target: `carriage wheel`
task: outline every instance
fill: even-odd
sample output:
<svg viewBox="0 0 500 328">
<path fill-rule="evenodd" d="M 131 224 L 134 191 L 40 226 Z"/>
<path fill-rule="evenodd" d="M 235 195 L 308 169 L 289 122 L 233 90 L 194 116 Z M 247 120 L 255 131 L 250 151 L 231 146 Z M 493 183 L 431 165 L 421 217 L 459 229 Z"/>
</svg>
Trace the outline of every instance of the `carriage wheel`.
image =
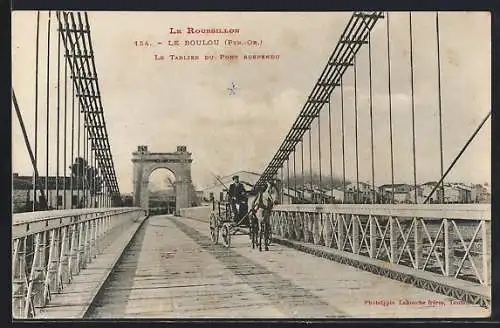
<svg viewBox="0 0 500 328">
<path fill-rule="evenodd" d="M 210 217 L 209 223 L 210 225 L 210 231 L 211 239 L 214 244 L 218 244 L 219 230 L 217 223 L 217 220 L 215 215 L 213 212 Z"/>
<path fill-rule="evenodd" d="M 222 228 L 222 237 L 223 245 L 228 248 L 230 247 L 231 243 L 231 236 L 230 229 L 228 224 L 224 224 Z"/>
</svg>

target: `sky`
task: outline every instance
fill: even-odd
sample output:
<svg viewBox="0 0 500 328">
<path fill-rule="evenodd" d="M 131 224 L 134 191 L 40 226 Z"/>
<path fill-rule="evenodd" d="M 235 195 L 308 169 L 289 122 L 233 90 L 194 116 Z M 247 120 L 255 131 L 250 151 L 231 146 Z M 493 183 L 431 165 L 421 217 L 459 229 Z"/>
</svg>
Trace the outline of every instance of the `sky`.
<svg viewBox="0 0 500 328">
<path fill-rule="evenodd" d="M 124 194 L 132 191 L 132 153 L 140 145 L 147 145 L 153 152 L 173 152 L 177 145 L 185 145 L 192 154 L 192 179 L 198 189 L 213 182 L 213 174 L 225 175 L 241 170 L 262 172 L 272 158 L 300 111 L 334 48 L 352 13 L 344 12 L 314 13 L 255 13 L 245 12 L 223 13 L 199 12 L 89 12 L 93 48 L 105 117 L 120 190 Z M 476 12 L 440 12 L 441 95 L 443 119 L 443 160 L 445 170 L 491 108 L 490 18 L 488 13 Z M 417 183 L 440 178 L 438 105 L 438 87 L 435 12 L 418 12 L 413 14 L 413 56 Z M 410 76 L 409 13 L 390 13 L 390 45 L 395 181 L 411 183 L 413 178 L 411 119 L 412 98 Z M 372 102 L 374 134 L 374 168 L 376 185 L 391 182 L 388 115 L 389 111 L 386 18 L 376 23 L 371 36 Z M 34 142 L 36 12 L 13 12 L 12 20 L 13 84 L 32 146 Z M 368 47 L 364 46 L 358 53 L 357 79 L 359 179 L 367 182 L 372 180 L 371 164 Z M 451 172 L 448 180 L 479 183 L 490 182 L 490 125 L 488 121 Z M 356 179 L 354 119 L 354 84 L 352 67 L 344 74 L 345 155 L 347 179 Z M 332 164 L 334 175 L 342 176 L 341 110 L 340 91 L 337 87 L 331 98 Z M 321 111 L 318 137 L 318 122 L 312 124 L 313 169 L 319 169 L 318 138 L 322 148 L 321 170 L 330 173 L 328 108 Z M 12 157 L 13 171 L 23 175 L 32 175 L 32 168 L 17 118 L 12 116 L 13 132 Z M 244 61 L 171 61 L 169 54 L 181 55 L 260 54 L 279 54 L 279 60 Z M 51 71 L 51 88 L 50 159 L 55 157 L 55 123 L 57 40 L 52 12 Z M 168 40 L 223 40 L 227 39 L 263 41 L 259 47 L 193 46 L 167 46 Z M 169 35 L 170 27 L 180 29 L 222 27 L 240 29 L 240 34 Z M 45 173 L 45 117 L 40 114 L 38 136 L 39 172 Z M 46 57 L 41 55 L 39 74 L 40 91 L 39 101 L 40 111 L 45 111 Z M 41 12 L 40 53 L 47 53 L 47 12 Z M 135 46 L 135 40 L 163 43 L 152 47 Z M 51 160 L 49 174 L 56 174 L 56 162 Z M 297 173 L 301 168 L 299 145 L 296 166 Z M 154 60 L 154 54 L 165 56 L 165 60 Z M 305 157 L 309 155 L 307 138 L 305 138 Z M 234 95 L 227 90 L 235 83 Z"/>
</svg>

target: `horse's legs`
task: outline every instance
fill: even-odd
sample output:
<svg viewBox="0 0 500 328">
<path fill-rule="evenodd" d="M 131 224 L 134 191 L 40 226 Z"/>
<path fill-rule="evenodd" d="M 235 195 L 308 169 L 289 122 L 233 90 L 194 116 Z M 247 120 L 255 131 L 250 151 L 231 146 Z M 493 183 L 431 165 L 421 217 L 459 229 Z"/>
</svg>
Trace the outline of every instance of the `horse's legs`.
<svg viewBox="0 0 500 328">
<path fill-rule="evenodd" d="M 258 243 L 259 247 L 259 251 L 262 251 L 262 242 L 263 232 L 262 234 L 263 226 L 263 222 L 261 221 L 259 221 L 259 239 Z"/>
<path fill-rule="evenodd" d="M 269 223 L 267 233 L 267 237 L 269 247 L 271 245 L 272 237 L 272 227 L 269 219 Z"/>
<path fill-rule="evenodd" d="M 254 237 L 254 227 L 253 222 L 251 222 L 250 227 L 250 237 L 252 245 L 253 250 L 255 248 Z"/>
<path fill-rule="evenodd" d="M 257 218 L 253 217 L 251 219 L 250 229 L 251 229 L 250 235 L 251 234 L 252 247 L 254 250 L 257 243 L 257 224 L 256 219 Z"/>
<path fill-rule="evenodd" d="M 253 217 L 249 214 L 247 218 L 249 223 L 248 228 L 249 226 L 249 236 L 251 241 L 252 241 L 252 237 L 253 221 Z"/>
<path fill-rule="evenodd" d="M 269 223 L 269 219 L 266 219 L 264 223 L 265 223 L 264 228 L 264 235 L 265 251 L 268 251 L 269 249 L 269 233 L 268 233 L 270 228 Z"/>
<path fill-rule="evenodd" d="M 249 230 L 249 235 L 252 246 L 252 248 L 254 247 L 253 242 L 253 228 L 252 221 L 250 221 Z"/>
</svg>

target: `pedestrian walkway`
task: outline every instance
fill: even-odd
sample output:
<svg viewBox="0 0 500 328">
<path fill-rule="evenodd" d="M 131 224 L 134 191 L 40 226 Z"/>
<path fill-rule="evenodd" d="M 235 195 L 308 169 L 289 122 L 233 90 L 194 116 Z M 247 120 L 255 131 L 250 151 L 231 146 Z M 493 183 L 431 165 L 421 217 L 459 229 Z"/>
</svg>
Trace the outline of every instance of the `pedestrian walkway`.
<svg viewBox="0 0 500 328">
<path fill-rule="evenodd" d="M 102 242 L 100 254 L 84 269 L 77 275 L 74 276 L 71 283 L 65 286 L 61 293 L 53 294 L 50 303 L 37 314 L 37 319 L 76 318 L 82 318 L 88 310 L 96 296 L 106 281 L 113 268 L 118 262 L 125 249 L 147 217 L 143 217 L 136 221 L 126 222 L 112 229 Z"/>
</svg>

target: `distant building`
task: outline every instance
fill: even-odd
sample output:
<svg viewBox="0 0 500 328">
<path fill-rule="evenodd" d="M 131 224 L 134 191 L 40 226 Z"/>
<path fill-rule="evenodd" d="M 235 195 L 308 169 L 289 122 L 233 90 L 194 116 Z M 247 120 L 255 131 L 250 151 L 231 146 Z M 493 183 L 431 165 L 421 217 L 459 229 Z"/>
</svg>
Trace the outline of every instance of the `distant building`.
<svg viewBox="0 0 500 328">
<path fill-rule="evenodd" d="M 346 203 L 372 203 L 372 198 L 376 203 L 379 197 L 378 192 L 376 187 L 374 190 L 371 184 L 359 181 L 359 191 L 358 188 L 358 183 L 354 182 L 346 185 L 346 190 L 344 198 Z"/>
<path fill-rule="evenodd" d="M 333 203 L 331 204 L 338 203 L 343 203 L 344 201 L 344 192 L 341 190 L 339 190 L 334 188 L 330 190 L 325 190 L 324 193 L 327 199 L 326 203 Z"/>
<path fill-rule="evenodd" d="M 386 184 L 379 186 L 379 190 L 384 192 L 388 192 L 392 193 L 392 189 L 394 188 L 394 192 L 397 193 L 403 193 L 408 192 L 411 190 L 411 186 L 409 184 L 401 183 L 399 184 L 393 184 L 395 185 L 390 184 Z"/>
<path fill-rule="evenodd" d="M 436 188 L 435 191 L 434 188 L 436 187 L 437 183 L 438 182 L 432 181 L 431 182 L 427 182 L 421 185 L 420 186 L 421 190 L 421 194 L 424 199 L 423 201 L 429 197 L 428 203 L 440 203 L 442 202 L 441 198 L 441 188 Z M 435 193 L 430 193 L 434 190 L 434 192 Z"/>
<path fill-rule="evenodd" d="M 403 203 L 415 203 L 415 194 L 416 196 L 416 203 L 423 204 L 427 199 L 427 203 L 472 203 L 471 192 L 471 188 L 461 183 L 448 183 L 444 184 L 443 189 L 437 188 L 435 189 L 437 182 L 427 182 L 423 184 L 415 186 L 417 187 L 410 186 L 410 190 L 405 194 L 401 193 L 396 202 Z M 444 200 L 441 199 L 444 192 Z M 430 193 L 434 190 L 434 193 Z"/>
<path fill-rule="evenodd" d="M 406 199 L 406 203 L 415 203 L 415 192 L 416 194 L 416 204 L 422 204 L 426 202 L 430 204 L 435 203 L 439 203 L 441 197 L 438 188 L 432 193 L 437 183 L 432 181 L 428 182 L 416 186 L 416 190 L 414 186 L 410 186 L 410 190 Z"/>
<path fill-rule="evenodd" d="M 71 190 L 71 177 L 62 177 L 48 176 L 47 183 L 48 191 L 45 190 L 45 177 L 38 177 L 39 187 L 43 188 L 49 209 L 57 209 L 82 208 L 91 207 L 91 200 L 90 193 L 87 189 L 84 196 L 81 182 L 78 186 L 75 179 L 73 179 L 73 193 Z M 35 197 L 33 197 L 33 176 L 21 176 L 14 172 L 12 179 L 12 206 L 13 213 L 31 211 L 33 207 L 33 200 L 35 200 L 35 209 L 39 210 L 42 206 L 42 198 L 40 190 L 37 188 Z M 56 181 L 57 183 L 58 195 L 56 192 Z"/>
<path fill-rule="evenodd" d="M 479 203 L 487 203 L 491 202 L 491 195 L 490 191 L 489 184 L 485 183 L 484 185 L 482 184 L 474 184 L 471 188 L 471 198 L 472 202 Z"/>
<path fill-rule="evenodd" d="M 297 186 L 297 194 L 298 198 L 302 200 L 302 202 L 308 202 L 313 203 L 314 195 L 314 190 L 307 186 Z"/>
<path fill-rule="evenodd" d="M 13 213 L 16 213 L 30 211 L 32 208 L 31 196 L 32 192 L 32 183 L 25 181 L 21 179 L 17 179 L 14 175 L 12 185 L 12 207 Z"/>
<path fill-rule="evenodd" d="M 393 198 L 395 203 L 407 203 L 409 200 L 409 194 L 413 188 L 408 184 L 400 183 L 398 184 L 385 184 L 378 187 L 379 192 L 382 203 L 391 203 Z M 392 193 L 394 189 L 394 194 Z"/>
<path fill-rule="evenodd" d="M 444 202 L 447 203 L 458 203 L 460 198 L 460 190 L 451 185 L 447 184 L 444 187 Z"/>
<path fill-rule="evenodd" d="M 421 204 L 425 202 L 426 197 L 424 197 L 423 192 L 423 188 L 419 185 L 416 186 L 412 186 L 410 191 L 408 192 L 407 196 L 406 203 L 414 203 Z M 416 198 L 415 197 L 416 194 Z"/>
<path fill-rule="evenodd" d="M 444 185 L 444 203 L 471 203 L 472 201 L 471 192 L 471 188 L 464 185 L 460 183 L 448 183 Z"/>
</svg>

